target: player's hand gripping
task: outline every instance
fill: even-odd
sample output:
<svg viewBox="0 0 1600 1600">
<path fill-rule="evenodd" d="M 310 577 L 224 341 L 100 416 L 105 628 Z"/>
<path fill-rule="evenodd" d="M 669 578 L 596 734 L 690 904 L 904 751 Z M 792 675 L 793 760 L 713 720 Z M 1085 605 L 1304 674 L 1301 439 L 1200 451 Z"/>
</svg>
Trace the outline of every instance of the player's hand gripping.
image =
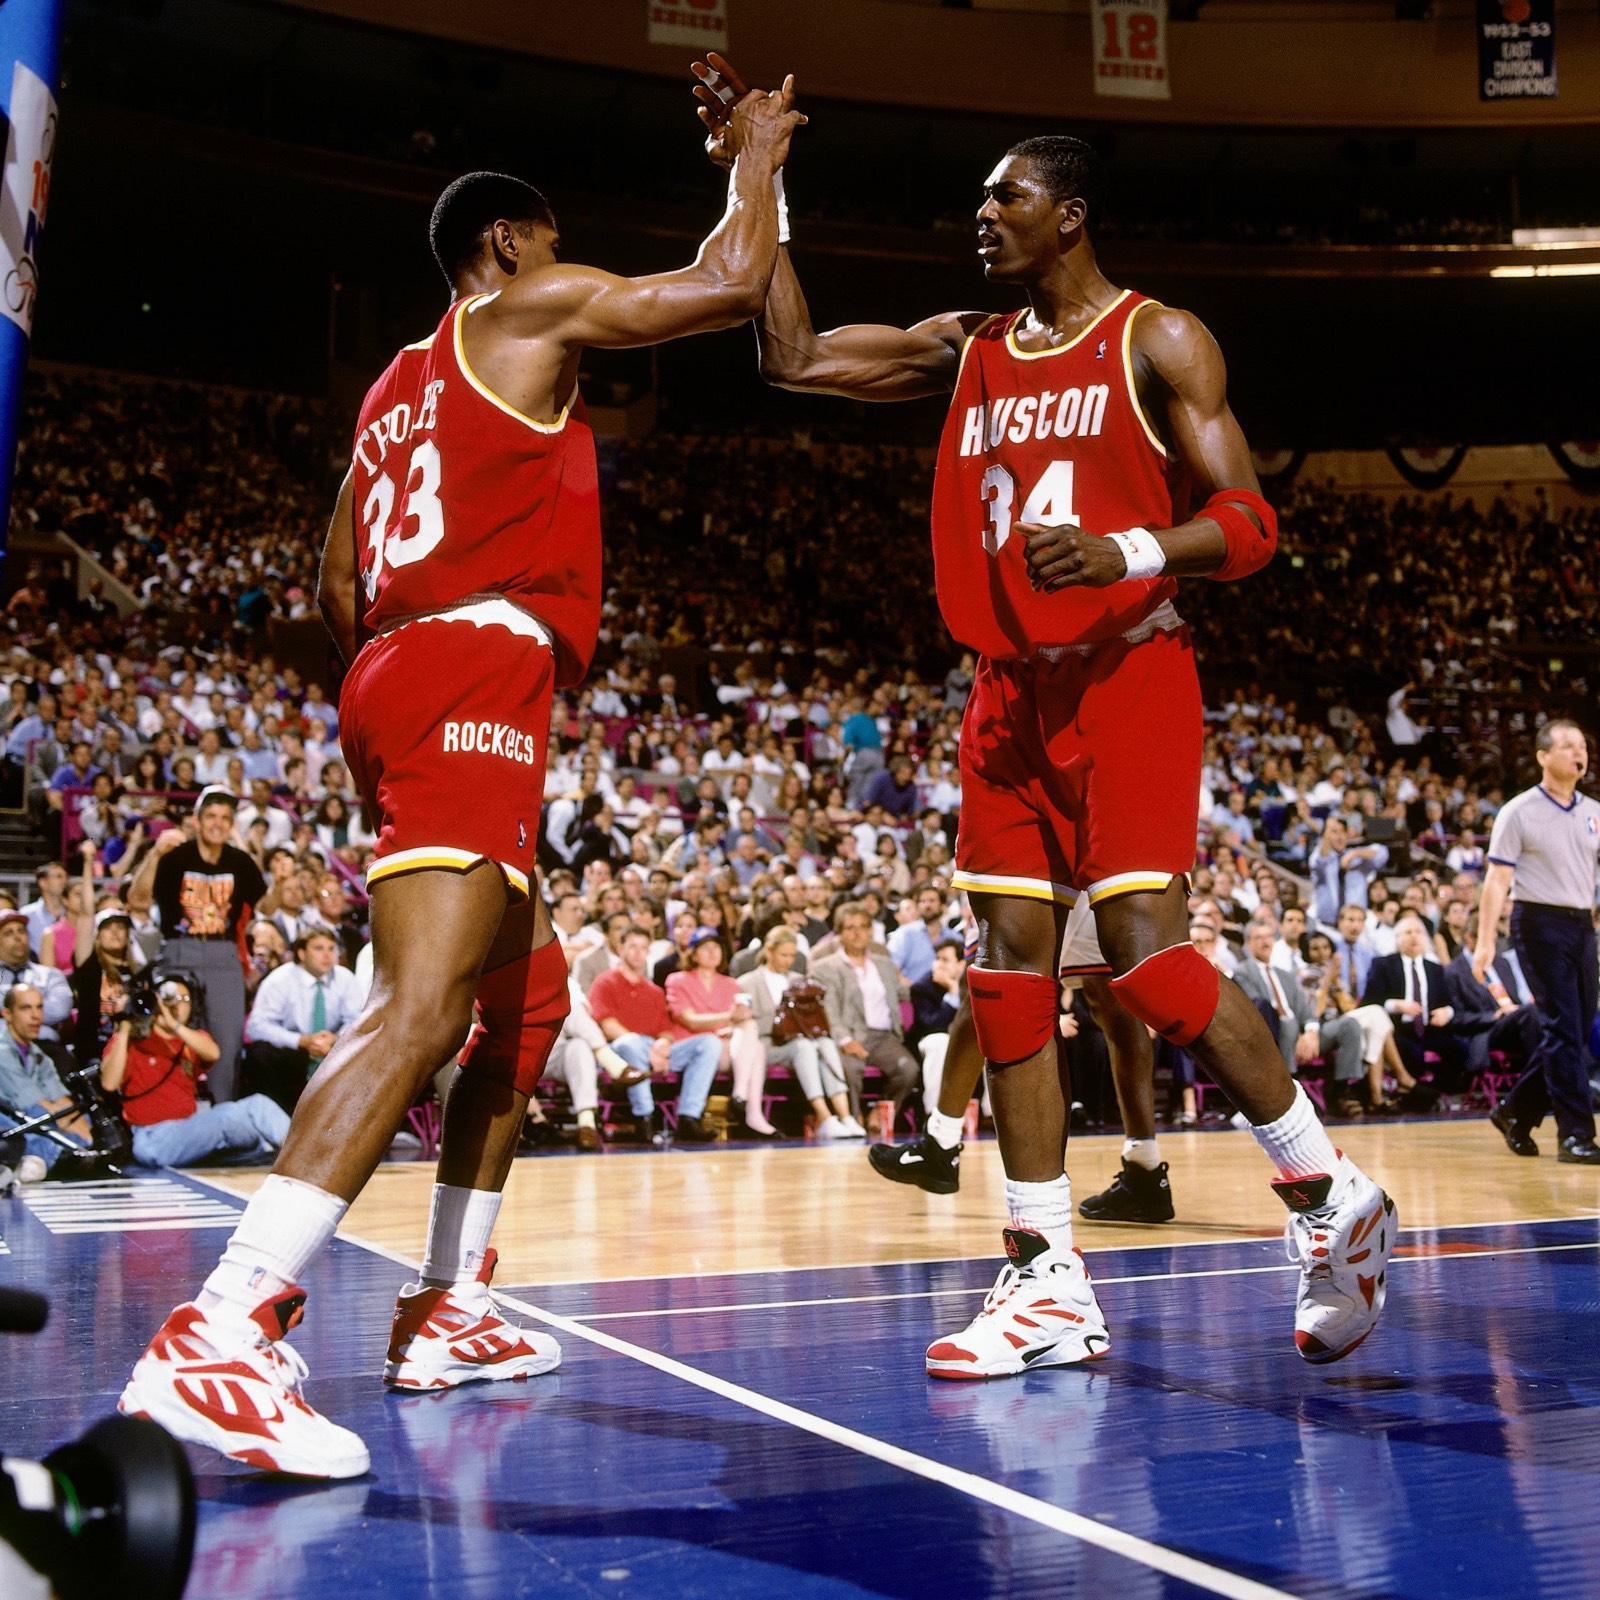
<svg viewBox="0 0 1600 1600">
<path fill-rule="evenodd" d="M 708 52 L 706 60 L 693 62 L 690 69 L 698 81 L 692 90 L 698 102 L 697 113 L 707 130 L 705 147 L 711 162 L 724 169 L 730 169 L 736 156 L 744 146 L 735 128 L 740 115 L 749 101 L 777 102 L 780 113 L 791 116 L 780 155 L 774 160 L 774 167 L 781 166 L 787 154 L 787 138 L 794 128 L 805 124 L 807 117 L 793 110 L 793 74 L 786 76 L 781 90 L 773 93 L 752 89 L 733 65 L 717 52 Z"/>
<path fill-rule="evenodd" d="M 1112 539 L 1092 534 L 1070 523 L 1053 526 L 1019 523 L 1015 530 L 1026 539 L 1025 554 L 1029 580 L 1034 590 L 1050 593 L 1076 586 L 1098 588 L 1114 583 L 1126 576 L 1126 561 L 1121 549 Z"/>
</svg>

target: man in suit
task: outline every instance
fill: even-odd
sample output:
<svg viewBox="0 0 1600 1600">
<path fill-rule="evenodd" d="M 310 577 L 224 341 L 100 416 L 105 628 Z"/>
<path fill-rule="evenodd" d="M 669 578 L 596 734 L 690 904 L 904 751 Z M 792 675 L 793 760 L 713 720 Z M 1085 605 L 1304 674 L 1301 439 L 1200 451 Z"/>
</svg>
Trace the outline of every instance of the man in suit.
<svg viewBox="0 0 1600 1600">
<path fill-rule="evenodd" d="M 1421 912 L 1411 908 L 1401 912 L 1395 924 L 1397 953 L 1372 960 L 1362 1003 L 1382 1005 L 1395 1020 L 1395 1042 L 1409 1071 L 1418 1077 L 1430 1069 L 1436 1089 L 1457 1093 L 1469 1080 L 1471 1065 L 1467 1033 L 1459 1020 L 1465 1008 L 1453 977 L 1432 957 L 1431 930 Z M 1441 1058 L 1437 1067 L 1425 1070 L 1424 1055 L 1430 1052 Z"/>
<path fill-rule="evenodd" d="M 1508 1058 L 1511 1070 L 1521 1074 L 1543 1035 L 1543 1022 L 1514 951 L 1507 944 L 1498 951 L 1482 983 L 1473 971 L 1472 953 L 1477 941 L 1478 920 L 1475 915 L 1469 922 L 1464 946 L 1445 970 L 1456 985 L 1463 1007 L 1458 1023 L 1467 1033 L 1473 1075 L 1491 1069 L 1491 1052 L 1500 1052 Z"/>
<path fill-rule="evenodd" d="M 1246 929 L 1246 953 L 1233 978 L 1274 1029 L 1284 1061 L 1292 1073 L 1319 1057 L 1331 1063 L 1335 1085 L 1335 1115 L 1357 1116 L 1363 1113 L 1356 1087 L 1366 1073 L 1360 1027 L 1351 1016 L 1341 1016 L 1324 1023 L 1314 1016 L 1302 984 L 1290 973 L 1273 968 L 1270 960 L 1277 933 L 1270 920 L 1257 918 Z"/>
<path fill-rule="evenodd" d="M 883 1074 L 887 1096 L 893 1099 L 896 1117 L 920 1078 L 920 1066 L 905 1043 L 901 1003 L 909 998 L 909 988 L 885 951 L 874 946 L 871 911 L 859 901 L 846 901 L 835 911 L 834 928 L 838 943 L 837 951 L 815 961 L 812 975 L 823 984 L 825 1006 L 832 1035 L 839 1048 L 848 1082 L 852 1115 L 860 1117 L 863 1070 L 869 1063 Z"/>
<path fill-rule="evenodd" d="M 573 967 L 573 974 L 586 997 L 589 993 L 595 981 L 601 975 L 621 964 L 621 942 L 632 923 L 632 915 L 626 911 L 615 911 L 606 917 L 604 924 L 604 943 L 579 958 Z"/>
</svg>

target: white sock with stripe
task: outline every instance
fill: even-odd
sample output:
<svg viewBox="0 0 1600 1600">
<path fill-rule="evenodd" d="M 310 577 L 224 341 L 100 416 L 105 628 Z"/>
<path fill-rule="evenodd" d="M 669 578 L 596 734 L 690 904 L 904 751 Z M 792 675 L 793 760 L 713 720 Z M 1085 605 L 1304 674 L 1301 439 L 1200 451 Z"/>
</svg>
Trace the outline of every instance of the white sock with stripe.
<svg viewBox="0 0 1600 1600">
<path fill-rule="evenodd" d="M 1073 1242 L 1071 1189 L 1070 1178 L 1065 1174 L 1050 1182 L 1024 1182 L 1006 1178 L 1005 1183 L 1005 1198 L 1011 1225 L 1042 1233 L 1053 1248 L 1070 1249 Z"/>
<path fill-rule="evenodd" d="M 205 1314 L 225 1309 L 249 1315 L 264 1302 L 299 1284 L 308 1265 L 330 1241 L 349 1203 L 311 1185 L 272 1173 L 251 1199 L 220 1260 L 195 1300 Z"/>
<path fill-rule="evenodd" d="M 475 1280 L 481 1270 L 502 1200 L 502 1193 L 435 1183 L 427 1244 L 420 1279 L 428 1287 L 447 1287 Z"/>
<path fill-rule="evenodd" d="M 1303 1086 L 1296 1082 L 1294 1100 L 1283 1116 L 1268 1124 L 1252 1126 L 1251 1132 L 1274 1164 L 1280 1177 L 1301 1178 L 1335 1174 L 1339 1157 Z"/>
</svg>

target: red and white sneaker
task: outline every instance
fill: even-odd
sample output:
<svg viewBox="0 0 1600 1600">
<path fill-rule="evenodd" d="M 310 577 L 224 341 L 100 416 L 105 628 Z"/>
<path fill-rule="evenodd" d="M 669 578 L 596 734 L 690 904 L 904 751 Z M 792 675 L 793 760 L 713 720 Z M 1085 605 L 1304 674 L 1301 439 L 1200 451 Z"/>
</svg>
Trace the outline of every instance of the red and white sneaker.
<svg viewBox="0 0 1600 1600">
<path fill-rule="evenodd" d="M 524 1379 L 553 1371 L 561 1361 L 560 1345 L 551 1336 L 523 1328 L 506 1320 L 488 1287 L 498 1254 L 490 1249 L 476 1281 L 445 1289 L 410 1283 L 399 1293 L 383 1381 L 392 1389 L 417 1391 L 447 1388 L 470 1382 Z"/>
<path fill-rule="evenodd" d="M 169 1316 L 136 1365 L 117 1405 L 123 1414 L 151 1419 L 183 1441 L 208 1447 L 232 1459 L 265 1470 L 309 1478 L 332 1479 L 359 1477 L 370 1470 L 369 1453 L 361 1438 L 315 1411 L 299 1394 L 307 1372 L 303 1359 L 284 1337 L 300 1321 L 305 1295 L 293 1287 L 258 1306 L 248 1319 L 213 1312 L 209 1317 L 193 1302 L 179 1306 Z"/>
<path fill-rule="evenodd" d="M 1109 1351 L 1111 1342 L 1080 1251 L 1053 1249 L 1043 1235 L 1030 1229 L 1009 1226 L 1003 1231 L 1008 1259 L 980 1312 L 962 1332 L 931 1344 L 926 1353 L 926 1371 L 931 1378 L 977 1380 L 1016 1375 L 1037 1367 L 1069 1366 L 1100 1358 Z"/>
<path fill-rule="evenodd" d="M 1397 1209 L 1387 1194 L 1342 1154 L 1333 1174 L 1275 1181 L 1272 1186 L 1291 1211 L 1284 1230 L 1288 1257 L 1302 1267 L 1295 1315 L 1295 1340 L 1301 1356 L 1310 1363 L 1331 1363 L 1349 1354 L 1371 1333 L 1384 1309 L 1388 1263 L 1398 1235 Z"/>
</svg>

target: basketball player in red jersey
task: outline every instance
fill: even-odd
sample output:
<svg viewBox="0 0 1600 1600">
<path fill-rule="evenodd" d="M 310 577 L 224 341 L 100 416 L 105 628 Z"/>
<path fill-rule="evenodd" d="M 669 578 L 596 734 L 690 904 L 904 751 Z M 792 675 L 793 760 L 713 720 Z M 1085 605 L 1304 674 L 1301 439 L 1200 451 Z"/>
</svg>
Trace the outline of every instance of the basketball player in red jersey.
<svg viewBox="0 0 1600 1600">
<path fill-rule="evenodd" d="M 528 1100 L 568 1010 L 566 964 L 532 880 L 553 689 L 582 680 L 595 643 L 601 598 L 596 452 L 575 383 L 585 347 L 631 347 L 739 324 L 759 313 L 775 258 L 779 227 L 773 180 L 798 119 L 788 84 L 780 94 L 748 96 L 733 112 L 729 209 L 688 269 L 633 281 L 557 260 L 557 225 L 542 195 L 521 180 L 479 172 L 452 183 L 435 206 L 430 237 L 454 299 L 431 338 L 402 350 L 368 395 L 324 550 L 320 602 L 349 670 L 340 711 L 346 756 L 379 832 L 370 878 L 375 978 L 367 1010 L 339 1039 L 303 1095 L 281 1154 L 196 1301 L 174 1310 L 135 1368 L 120 1407 L 243 1462 L 304 1477 L 347 1478 L 369 1470 L 362 1440 L 313 1410 L 299 1392 L 306 1368 L 284 1337 L 302 1312 L 301 1278 L 379 1162 L 409 1105 L 476 1030 L 448 1099 L 422 1279 L 401 1291 L 383 1377 L 393 1389 L 415 1390 L 546 1373 L 561 1359 L 553 1339 L 509 1324 L 489 1293 L 490 1236 Z"/>
<path fill-rule="evenodd" d="M 1008 316 L 952 312 L 903 328 L 856 325 L 816 334 L 788 252 L 781 250 L 759 333 L 763 374 L 783 387 L 882 401 L 951 394 L 932 496 L 935 573 L 942 614 L 953 637 L 982 654 L 959 745 L 963 802 L 953 882 L 967 891 L 980 927 L 980 960 L 967 973 L 974 1026 L 990 1070 L 991 1096 L 1008 1181 L 1007 1263 L 978 1317 L 927 1350 L 928 1373 L 954 1380 L 997 1377 L 1104 1356 L 1111 1342 L 1080 1255 L 1072 1248 L 1070 1186 L 1063 1167 L 1069 1113 L 1056 1063 L 1056 957 L 1069 908 L 1087 894 L 1117 1000 L 1157 1032 L 1190 1050 L 1226 1089 L 1276 1167 L 1291 1252 L 1302 1263 L 1294 1339 L 1308 1361 L 1338 1360 L 1370 1334 L 1383 1307 L 1396 1215 L 1386 1194 L 1334 1148 L 1254 1005 L 1198 954 L 1187 938 L 1186 875 L 1193 861 L 1201 758 L 1201 701 L 1188 631 L 1173 605 L 1180 577 L 1236 581 L 1265 565 L 1275 549 L 1276 516 L 1259 491 L 1246 443 L 1228 405 L 1222 354 L 1198 319 L 1111 284 L 1099 269 L 1091 235 L 1104 195 L 1100 160 L 1081 140 L 1046 136 L 1015 145 L 988 176 L 977 216 L 979 253 L 988 281 L 1017 286 L 1027 304 Z M 710 58 L 694 70 L 714 160 L 725 106 L 745 89 L 725 59 Z"/>
</svg>

